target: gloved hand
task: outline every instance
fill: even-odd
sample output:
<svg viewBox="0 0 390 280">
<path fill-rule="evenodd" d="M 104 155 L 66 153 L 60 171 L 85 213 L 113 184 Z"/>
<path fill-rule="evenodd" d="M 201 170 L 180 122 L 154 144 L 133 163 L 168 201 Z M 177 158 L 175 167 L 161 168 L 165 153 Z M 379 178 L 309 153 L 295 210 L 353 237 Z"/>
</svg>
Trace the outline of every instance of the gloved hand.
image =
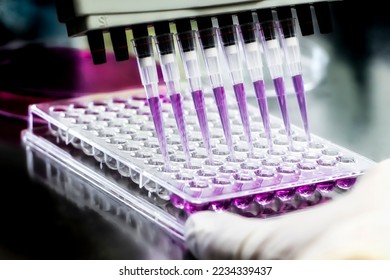
<svg viewBox="0 0 390 280">
<path fill-rule="evenodd" d="M 188 247 L 197 258 L 202 259 L 390 259 L 390 159 L 378 164 L 358 179 L 354 189 L 336 198 L 332 201 L 297 212 L 267 219 L 246 218 L 230 213 L 199 212 L 190 216 L 185 225 L 185 237 Z"/>
</svg>

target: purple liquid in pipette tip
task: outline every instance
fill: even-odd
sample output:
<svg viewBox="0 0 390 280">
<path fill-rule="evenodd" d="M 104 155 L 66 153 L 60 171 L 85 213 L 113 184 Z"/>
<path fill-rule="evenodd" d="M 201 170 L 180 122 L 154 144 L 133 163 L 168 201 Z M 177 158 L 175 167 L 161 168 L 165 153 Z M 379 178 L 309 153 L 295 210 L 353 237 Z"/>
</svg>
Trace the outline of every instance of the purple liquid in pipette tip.
<svg viewBox="0 0 390 280">
<path fill-rule="evenodd" d="M 296 75 L 292 77 L 292 79 L 294 87 L 296 93 L 299 106 L 304 127 L 307 139 L 307 140 L 310 144 L 311 141 L 311 137 L 309 128 L 307 112 L 306 101 L 305 96 L 304 83 L 302 75 Z"/>
<path fill-rule="evenodd" d="M 181 142 L 186 161 L 187 166 L 189 167 L 191 166 L 190 157 L 189 145 L 187 132 L 186 127 L 183 110 L 182 96 L 179 92 L 174 94 L 170 95 L 170 99 L 176 122 Z"/>
<path fill-rule="evenodd" d="M 241 120 L 243 125 L 243 129 L 245 134 L 249 150 L 249 154 L 252 155 L 253 153 L 253 148 L 251 134 L 249 119 L 247 106 L 245 89 L 243 83 L 240 83 L 233 86 L 240 114 Z"/>
<path fill-rule="evenodd" d="M 279 105 L 281 111 L 284 124 L 288 139 L 291 149 L 292 143 L 292 138 L 291 127 L 288 112 L 285 94 L 285 87 L 284 80 L 281 76 L 277 78 L 273 79 L 273 81 L 277 96 Z"/>
<path fill-rule="evenodd" d="M 216 103 L 219 113 L 224 133 L 226 141 L 230 154 L 231 160 L 235 160 L 234 150 L 233 145 L 231 129 L 228 112 L 228 108 L 226 96 L 225 92 L 224 87 L 215 87 L 217 88 L 213 88 L 213 91 Z"/>
<path fill-rule="evenodd" d="M 155 128 L 156 135 L 159 142 L 160 149 L 164 160 L 166 170 L 170 170 L 169 163 L 169 158 L 167 149 L 167 145 L 165 133 L 164 125 L 162 117 L 162 111 L 160 99 L 159 97 L 152 97 L 148 99 L 148 101 L 150 109 L 152 115 Z"/>
<path fill-rule="evenodd" d="M 265 84 L 263 80 L 259 80 L 254 82 L 253 83 L 255 92 L 257 99 L 258 104 L 262 118 L 264 128 L 269 148 L 271 151 L 273 148 L 272 138 L 271 131 L 271 127 L 269 117 L 268 103 L 267 102 L 266 91 Z"/>
<path fill-rule="evenodd" d="M 211 163 L 213 162 L 212 157 L 212 152 L 210 140 L 210 136 L 207 117 L 205 104 L 203 92 L 202 90 L 197 90 L 192 92 L 192 96 L 194 105 L 196 111 L 199 124 L 202 135 L 203 141 L 208 155 L 208 159 Z"/>
</svg>

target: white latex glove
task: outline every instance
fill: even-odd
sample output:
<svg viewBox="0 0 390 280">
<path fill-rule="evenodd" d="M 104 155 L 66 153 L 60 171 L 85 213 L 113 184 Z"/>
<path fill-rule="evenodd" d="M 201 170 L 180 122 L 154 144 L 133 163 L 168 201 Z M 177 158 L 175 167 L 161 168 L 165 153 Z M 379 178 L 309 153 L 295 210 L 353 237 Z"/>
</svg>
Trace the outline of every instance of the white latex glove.
<svg viewBox="0 0 390 280">
<path fill-rule="evenodd" d="M 246 218 L 230 213 L 199 212 L 190 216 L 186 223 L 185 236 L 188 247 L 197 258 L 202 259 L 390 259 L 390 158 L 378 164 L 358 179 L 354 188 L 349 192 L 327 203 L 316 206 L 297 212 L 267 219 Z"/>
</svg>

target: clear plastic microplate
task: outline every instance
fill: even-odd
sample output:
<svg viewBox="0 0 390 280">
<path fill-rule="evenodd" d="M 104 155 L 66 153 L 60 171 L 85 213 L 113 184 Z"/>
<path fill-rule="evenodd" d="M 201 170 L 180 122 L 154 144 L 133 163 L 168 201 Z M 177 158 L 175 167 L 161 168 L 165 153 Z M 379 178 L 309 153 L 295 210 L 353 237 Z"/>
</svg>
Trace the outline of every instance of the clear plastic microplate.
<svg viewBox="0 0 390 280">
<path fill-rule="evenodd" d="M 236 159 L 231 161 L 225 141 L 216 105 L 210 92 L 205 95 L 213 148 L 213 163 L 207 161 L 207 154 L 202 143 L 202 138 L 191 98 L 185 98 L 185 116 L 188 127 L 192 164 L 189 169 L 186 164 L 169 99 L 169 97 L 162 96 L 165 126 L 171 165 L 169 171 L 164 167 L 149 108 L 141 89 L 123 92 L 109 93 L 34 105 L 30 106 L 30 114 L 29 141 L 44 144 L 48 153 L 64 152 L 65 147 L 99 163 L 101 170 L 107 168 L 143 191 L 144 198 L 137 198 L 135 205 L 144 211 L 152 211 L 149 216 L 181 233 L 183 224 L 188 216 L 197 211 L 209 210 L 218 212 L 228 211 L 251 217 L 265 218 L 318 204 L 352 187 L 357 177 L 363 174 L 374 162 L 356 153 L 314 135 L 309 146 L 303 131 L 300 127 L 293 126 L 293 149 L 289 148 L 288 142 L 280 119 L 270 115 L 274 148 L 271 153 L 268 148 L 259 111 L 254 105 L 248 104 L 253 140 L 254 153 L 250 158 L 235 99 L 229 98 L 229 109 Z M 120 198 L 131 198 L 133 194 L 131 189 L 125 186 L 118 186 L 111 194 Z M 99 174 L 99 169 L 95 170 L 84 168 L 83 163 L 66 156 L 67 164 L 73 164 L 84 173 Z M 154 208 L 144 208 L 152 202 Z"/>
</svg>

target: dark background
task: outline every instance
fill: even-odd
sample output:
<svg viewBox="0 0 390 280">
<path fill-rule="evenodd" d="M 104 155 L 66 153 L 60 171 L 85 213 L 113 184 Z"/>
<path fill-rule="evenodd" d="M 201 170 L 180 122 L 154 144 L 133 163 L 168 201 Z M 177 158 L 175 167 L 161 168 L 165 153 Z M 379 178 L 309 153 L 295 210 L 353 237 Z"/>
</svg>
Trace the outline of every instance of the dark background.
<svg viewBox="0 0 390 280">
<path fill-rule="evenodd" d="M 173 258 L 158 249 L 149 248 L 132 236 L 132 232 L 119 228 L 92 211 L 82 211 L 73 204 L 31 179 L 26 170 L 25 152 L 20 142 L 20 131 L 28 125 L 23 117 L 27 103 L 73 95 L 80 85 L 80 78 L 75 75 L 79 62 L 75 56 L 45 50 L 39 42 L 54 42 L 69 43 L 64 26 L 55 21 L 54 5 L 49 1 L 0 1 L 0 74 L 1 110 L 16 113 L 0 116 L 0 172 L 2 180 L 0 198 L 0 259 L 118 259 Z M 345 10 L 331 11 L 334 31 L 330 34 L 318 34 L 311 36 L 326 52 L 329 58 L 325 76 L 317 88 L 308 93 L 309 114 L 312 132 L 377 161 L 390 157 L 390 131 L 388 124 L 390 117 L 389 103 L 390 59 L 390 18 L 379 2 L 371 1 L 359 5 L 352 1 L 345 1 Z M 17 31 L 4 24 L 6 2 L 13 2 L 31 7 L 36 11 L 28 16 Z M 290 96 L 289 100 L 292 122 L 299 125 L 300 121 L 294 96 Z M 270 107 L 274 115 L 279 113 L 275 100 L 270 99 Z M 191 258 L 190 254 L 184 252 L 173 257 Z M 10 57 L 17 62 L 17 67 L 9 65 Z M 21 16 L 29 11 L 19 10 Z M 119 81 L 115 87 L 124 86 Z M 11 94 L 13 102 L 8 101 Z M 21 45 L 11 44 L 18 41 Z"/>
</svg>

